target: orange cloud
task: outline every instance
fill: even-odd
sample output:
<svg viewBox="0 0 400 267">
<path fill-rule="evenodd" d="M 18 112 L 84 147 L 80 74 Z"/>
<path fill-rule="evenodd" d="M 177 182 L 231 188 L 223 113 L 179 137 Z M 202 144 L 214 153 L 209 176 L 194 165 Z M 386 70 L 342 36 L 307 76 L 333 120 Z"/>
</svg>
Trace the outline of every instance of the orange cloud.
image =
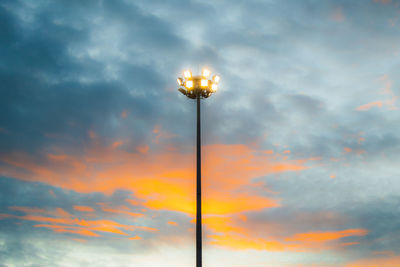
<svg viewBox="0 0 400 267">
<path fill-rule="evenodd" d="M 381 101 L 374 101 L 376 102 L 371 102 L 360 106 L 356 108 L 356 110 L 361 111 L 365 111 L 370 109 L 374 107 L 382 108 L 381 107 L 383 106 L 383 102 Z"/>
<path fill-rule="evenodd" d="M 149 209 L 178 211 L 193 216 L 195 212 L 195 158 L 193 153 L 187 154 L 171 150 L 160 154 L 131 152 L 123 149 L 113 149 L 109 146 L 100 146 L 97 139 L 94 145 L 86 148 L 82 154 L 63 154 L 59 149 L 57 154 L 44 154 L 42 159 L 23 153 L 0 155 L 0 160 L 7 164 L 0 165 L 0 171 L 12 177 L 29 181 L 38 181 L 66 189 L 74 190 L 81 193 L 100 192 L 109 195 L 119 189 L 130 190 L 134 195 L 126 201 L 135 206 L 143 206 Z M 236 248 L 269 249 L 273 250 L 294 249 L 302 244 L 291 244 L 284 240 L 259 237 L 254 230 L 245 228 L 237 222 L 246 223 L 247 218 L 242 212 L 256 211 L 279 206 L 279 201 L 262 193 L 269 190 L 264 183 L 253 183 L 254 178 L 285 172 L 301 171 L 310 168 L 306 164 L 313 159 L 292 160 L 287 158 L 288 151 L 283 154 L 275 153 L 239 144 L 232 145 L 214 144 L 203 146 L 203 195 L 203 204 L 204 224 L 211 231 L 213 238 L 212 244 Z M 71 233 L 89 236 L 101 235 L 102 231 L 121 235 L 129 235 L 132 230 L 156 231 L 158 229 L 110 223 L 113 221 L 104 222 L 101 225 L 94 220 L 84 220 L 71 216 L 56 216 L 53 210 L 50 217 L 48 213 L 30 214 L 13 218 L 40 222 L 41 227 L 45 227 L 57 233 Z M 110 207 L 100 203 L 100 208 L 105 212 L 128 215 L 135 217 L 143 215 L 131 211 L 128 206 Z M 75 210 L 83 211 L 88 209 L 76 206 Z"/>
<path fill-rule="evenodd" d="M 173 134 L 169 132 L 162 130 L 160 125 L 156 125 L 153 129 L 153 134 L 155 134 L 156 135 L 153 141 L 153 142 L 157 144 L 160 143 L 161 140 L 169 139 L 176 136 L 176 134 Z"/>
<path fill-rule="evenodd" d="M 140 213 L 131 212 L 129 208 L 125 206 L 121 206 L 116 208 L 113 208 L 109 207 L 103 203 L 99 203 L 97 204 L 101 205 L 101 209 L 105 212 L 115 213 L 120 214 L 125 214 L 134 217 L 141 217 L 144 215 Z"/>
<path fill-rule="evenodd" d="M 230 217 L 222 216 L 209 216 L 202 219 L 202 223 L 211 231 L 219 234 L 223 233 L 224 235 L 230 233 L 243 234 L 247 234 L 248 230 L 244 228 L 236 225 L 233 224 L 235 224 L 234 220 Z"/>
<path fill-rule="evenodd" d="M 243 215 L 244 214 L 239 214 L 239 218 L 244 222 L 248 221 L 247 220 L 247 216 Z"/>
<path fill-rule="evenodd" d="M 41 223 L 33 226 L 38 227 L 48 228 L 57 233 L 71 233 L 86 236 L 100 236 L 99 232 L 106 232 L 121 235 L 129 235 L 124 231 L 133 231 L 138 230 L 154 232 L 159 230 L 157 229 L 144 226 L 126 225 L 110 220 L 89 220 L 81 219 L 72 215 L 60 208 L 53 210 L 47 210 L 35 208 L 23 207 L 14 207 L 9 207 L 10 210 L 18 211 L 26 213 L 26 215 L 0 214 L 0 219 L 4 219 L 11 218 L 37 222 Z M 52 217 L 45 216 L 50 214 Z"/>
<path fill-rule="evenodd" d="M 58 217 L 69 218 L 73 216 L 62 208 L 57 208 L 54 210 L 49 210 L 32 207 L 31 207 L 11 206 L 7 208 L 10 210 L 23 212 L 27 214 L 42 214 L 54 216 Z"/>
<path fill-rule="evenodd" d="M 92 212 L 95 210 L 91 207 L 87 206 L 73 206 L 74 209 L 78 211 L 85 212 Z"/>
<path fill-rule="evenodd" d="M 121 146 L 124 142 L 122 141 L 116 141 L 112 143 L 111 147 L 114 149 L 115 149 Z"/>
<path fill-rule="evenodd" d="M 292 241 L 313 242 L 323 242 L 335 240 L 350 236 L 362 236 L 367 235 L 368 231 L 364 229 L 349 229 L 347 230 L 331 232 L 319 232 L 299 233 L 294 235 L 294 236 L 286 238 L 286 241 Z"/>
<path fill-rule="evenodd" d="M 283 250 L 292 251 L 300 251 L 336 249 L 345 246 L 349 246 L 359 244 L 359 242 L 338 243 L 334 242 L 342 238 L 352 236 L 361 236 L 365 235 L 369 232 L 364 229 L 351 229 L 339 231 L 297 233 L 288 237 L 286 234 L 291 229 L 280 229 L 281 225 L 267 222 L 260 223 L 249 222 L 247 216 L 244 221 L 241 215 L 231 216 L 206 216 L 202 221 L 210 234 L 208 236 L 208 244 L 223 246 L 232 249 L 247 249 L 264 250 L 279 251 Z M 314 218 L 319 219 L 326 217 L 333 223 L 337 219 L 341 220 L 337 215 L 331 214 L 319 214 Z M 309 215 L 299 215 L 301 216 L 310 216 Z"/>
<path fill-rule="evenodd" d="M 208 237 L 213 239 L 210 244 L 221 246 L 229 248 L 236 250 L 251 249 L 259 250 L 280 251 L 284 250 L 285 246 L 281 243 L 276 241 L 268 241 L 264 239 L 260 238 L 251 238 L 233 235 L 225 234 L 223 235 L 209 235 Z"/>
<path fill-rule="evenodd" d="M 348 147 L 346 147 L 345 146 L 344 151 L 348 153 L 353 151 L 352 150 L 352 149 Z"/>
<path fill-rule="evenodd" d="M 72 227 L 56 225 L 39 224 L 34 226 L 35 227 L 40 227 L 52 229 L 54 232 L 59 233 L 70 233 L 85 236 L 90 236 L 99 237 L 100 235 L 93 232 L 89 230 L 85 229 L 81 227 Z"/>
<path fill-rule="evenodd" d="M 7 164 L 1 164 L 0 170 L 3 174 L 20 179 L 30 181 L 38 181 L 66 189 L 71 189 L 81 193 L 100 192 L 111 195 L 115 190 L 122 189 L 132 191 L 146 208 L 170 210 L 194 214 L 195 208 L 195 170 L 194 165 L 195 159 L 193 154 L 181 154 L 175 151 L 170 151 L 158 154 L 145 154 L 114 149 L 100 146 L 95 141 L 96 145 L 86 148 L 83 154 L 46 154 L 42 159 L 23 153 L 14 153 L 6 155 L 0 155 L 0 161 Z M 239 213 L 244 211 L 259 210 L 280 205 L 275 200 L 257 193 L 253 187 L 252 191 L 242 191 L 250 186 L 253 178 L 269 175 L 275 173 L 304 170 L 310 167 L 304 165 L 311 159 L 290 160 L 278 154 L 267 154 L 260 150 L 243 145 L 231 145 L 215 144 L 203 147 L 204 156 L 203 167 L 203 191 L 208 198 L 204 198 L 204 213 L 219 214 Z"/>
<path fill-rule="evenodd" d="M 172 221 L 168 221 L 168 224 L 174 226 L 178 226 L 178 224 L 176 222 Z"/>
<path fill-rule="evenodd" d="M 389 96 L 390 97 L 389 99 L 376 101 L 368 103 L 364 105 L 362 105 L 356 108 L 356 110 L 361 111 L 365 111 L 370 109 L 374 107 L 383 108 L 381 107 L 385 106 L 390 110 L 397 110 L 396 102 L 398 97 L 394 93 L 392 89 L 392 82 L 389 77 L 388 75 L 383 75 L 380 79 L 384 84 L 382 88 L 380 88 L 380 94 Z M 379 0 L 383 3 L 390 3 L 389 1 L 385 0 Z"/>
<path fill-rule="evenodd" d="M 138 151 L 143 154 L 146 154 L 148 152 L 149 148 L 149 146 L 145 145 L 141 146 L 138 146 L 136 147 L 137 151 Z"/>
<path fill-rule="evenodd" d="M 362 259 L 345 265 L 345 267 L 389 267 L 400 266 L 400 256 L 391 256 L 391 257 L 371 258 Z"/>
</svg>

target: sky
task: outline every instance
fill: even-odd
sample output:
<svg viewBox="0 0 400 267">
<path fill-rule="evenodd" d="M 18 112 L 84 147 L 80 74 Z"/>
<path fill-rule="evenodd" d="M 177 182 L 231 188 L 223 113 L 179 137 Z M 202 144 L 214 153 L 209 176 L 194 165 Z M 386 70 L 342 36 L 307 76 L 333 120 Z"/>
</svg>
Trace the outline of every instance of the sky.
<svg viewBox="0 0 400 267">
<path fill-rule="evenodd" d="M 2 0 L 0 6 L 0 267 L 29 266 L 186 267 L 195 265 L 195 102 L 179 93 L 176 80 L 186 68 L 198 74 L 204 66 L 222 78 L 218 92 L 202 102 L 203 245 L 203 267 L 270 267 L 334 266 L 345 267 L 400 266 L 400 119 L 398 98 L 400 91 L 400 1 L 392 0 L 186 0 L 104 0 L 34 1 Z"/>
</svg>

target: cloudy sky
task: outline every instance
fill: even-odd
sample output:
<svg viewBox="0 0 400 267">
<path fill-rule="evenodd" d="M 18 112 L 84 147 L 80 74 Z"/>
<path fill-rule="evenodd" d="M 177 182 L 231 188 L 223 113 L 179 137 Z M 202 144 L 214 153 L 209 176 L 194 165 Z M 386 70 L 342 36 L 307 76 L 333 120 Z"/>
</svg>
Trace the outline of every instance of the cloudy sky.
<svg viewBox="0 0 400 267">
<path fill-rule="evenodd" d="M 205 66 L 221 76 L 220 90 L 202 103 L 204 243 L 203 261 L 205 267 L 391 266 L 400 266 L 400 121 L 398 97 L 400 93 L 400 0 L 236 0 L 146 0 L 28 1 L 2 0 L 0 7 L 0 266 L 84 266 L 187 267 L 195 264 L 195 102 L 178 93 L 176 79 L 187 67 L 197 74 Z"/>
</svg>

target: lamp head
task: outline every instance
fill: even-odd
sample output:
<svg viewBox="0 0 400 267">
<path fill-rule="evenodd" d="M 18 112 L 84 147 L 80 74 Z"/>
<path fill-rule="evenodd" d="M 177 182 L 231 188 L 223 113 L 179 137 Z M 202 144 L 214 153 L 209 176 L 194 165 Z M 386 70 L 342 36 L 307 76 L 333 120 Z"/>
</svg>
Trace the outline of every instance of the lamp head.
<svg viewBox="0 0 400 267">
<path fill-rule="evenodd" d="M 183 87 L 178 89 L 181 93 L 192 99 L 201 98 L 207 98 L 218 90 L 218 84 L 221 78 L 217 75 L 215 75 L 210 79 L 207 78 L 211 75 L 211 71 L 205 68 L 202 71 L 201 75 L 197 76 L 193 76 L 191 70 L 185 70 L 183 73 L 185 78 L 178 78 L 177 80 L 178 84 Z"/>
</svg>

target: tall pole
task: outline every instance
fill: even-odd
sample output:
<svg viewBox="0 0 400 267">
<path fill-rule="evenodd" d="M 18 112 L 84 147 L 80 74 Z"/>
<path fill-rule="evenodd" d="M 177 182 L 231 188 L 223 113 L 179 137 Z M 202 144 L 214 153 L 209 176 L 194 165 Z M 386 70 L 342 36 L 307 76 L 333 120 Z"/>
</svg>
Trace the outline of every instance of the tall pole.
<svg viewBox="0 0 400 267">
<path fill-rule="evenodd" d="M 201 76 L 192 76 L 190 69 L 183 72 L 185 78 L 177 78 L 177 82 L 181 88 L 177 88 L 179 92 L 191 99 L 196 99 L 197 103 L 197 138 L 196 155 L 197 163 L 196 170 L 197 168 L 196 185 L 196 267 L 202 267 L 202 225 L 201 180 L 201 127 L 200 112 L 201 98 L 207 98 L 217 91 L 220 78 L 218 75 L 214 75 L 211 80 L 207 78 L 211 73 L 208 69 L 203 69 Z"/>
<path fill-rule="evenodd" d="M 202 213 L 201 206 L 201 133 L 200 110 L 200 94 L 197 94 L 197 179 L 197 183 L 196 190 L 197 188 L 196 211 L 196 267 L 202 267 L 202 218 L 201 211 Z"/>
</svg>

